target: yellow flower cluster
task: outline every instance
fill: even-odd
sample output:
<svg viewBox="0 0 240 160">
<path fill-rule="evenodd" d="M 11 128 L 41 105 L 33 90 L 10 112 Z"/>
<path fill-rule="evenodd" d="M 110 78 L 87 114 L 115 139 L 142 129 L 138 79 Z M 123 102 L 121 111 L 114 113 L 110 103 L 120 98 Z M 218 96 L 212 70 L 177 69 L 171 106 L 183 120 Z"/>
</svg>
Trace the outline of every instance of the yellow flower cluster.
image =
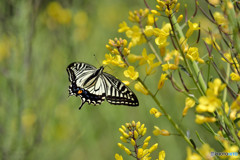
<svg viewBox="0 0 240 160">
<path fill-rule="evenodd" d="M 152 114 L 157 118 L 158 118 L 163 114 L 155 108 L 151 108 L 150 110 L 150 114 Z"/>
<path fill-rule="evenodd" d="M 139 139 L 145 136 L 147 129 L 144 124 L 141 124 L 138 120 L 137 124 L 135 121 L 132 121 L 132 123 L 127 123 L 119 128 L 119 130 L 121 133 L 122 134 L 120 138 L 123 143 L 130 143 L 133 149 L 132 151 L 125 146 L 121 143 L 118 143 L 118 146 L 127 153 L 127 154 L 142 160 L 147 160 L 151 159 L 150 154 L 157 149 L 158 145 L 158 143 L 156 143 L 149 148 L 148 147 L 150 139 L 151 141 L 151 136 L 146 137 L 144 141 L 139 142 Z M 159 160 L 163 160 L 165 157 L 165 153 L 166 152 L 162 151 L 160 152 L 159 153 Z M 117 160 L 121 160 L 123 159 L 121 155 L 117 154 L 115 154 L 115 159 Z M 143 143 L 142 145 L 138 143 Z"/>
<path fill-rule="evenodd" d="M 72 18 L 72 14 L 70 10 L 68 9 L 63 8 L 58 2 L 51 2 L 47 7 L 47 13 L 53 22 L 54 21 L 56 23 L 62 24 L 63 25 L 68 24 L 70 23 Z"/>
<path fill-rule="evenodd" d="M 116 38 L 113 41 L 111 38 L 106 46 L 106 47 L 110 52 L 109 54 L 105 54 L 105 58 L 107 58 L 102 62 L 104 65 L 111 64 L 115 66 L 123 67 L 127 66 L 126 65 L 122 59 L 125 55 L 126 56 L 130 54 L 130 49 L 132 45 L 131 41 L 128 45 L 128 43 L 126 39 L 118 38 L 120 39 Z"/>
<path fill-rule="evenodd" d="M 156 9 L 157 7 L 158 11 L 156 10 L 151 10 L 151 12 L 157 15 L 160 15 L 159 11 L 164 11 L 165 11 L 165 15 L 170 17 L 174 12 L 178 12 L 179 11 L 180 3 L 177 3 L 177 0 L 157 0 L 158 4 L 157 6 L 156 4 Z"/>
<path fill-rule="evenodd" d="M 220 79 L 216 79 L 212 82 L 209 82 L 208 85 L 209 87 L 206 92 L 206 96 L 203 96 L 199 98 L 199 103 L 196 108 L 196 111 L 199 113 L 208 112 L 213 113 L 213 112 L 221 107 L 222 103 L 220 99 L 218 97 L 220 93 L 226 86 L 226 84 L 222 84 L 221 80 Z M 206 117 L 198 115 L 196 115 L 196 123 L 200 123 L 199 124 L 206 122 L 214 122 L 217 120 L 213 117 Z"/>
</svg>

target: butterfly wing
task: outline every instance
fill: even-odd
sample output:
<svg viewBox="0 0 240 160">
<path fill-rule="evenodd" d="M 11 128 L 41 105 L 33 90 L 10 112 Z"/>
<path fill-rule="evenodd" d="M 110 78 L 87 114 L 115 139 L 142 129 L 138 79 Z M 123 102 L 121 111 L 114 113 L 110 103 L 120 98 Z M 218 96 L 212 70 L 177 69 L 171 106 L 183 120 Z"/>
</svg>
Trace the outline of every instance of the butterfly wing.
<svg viewBox="0 0 240 160">
<path fill-rule="evenodd" d="M 104 83 L 98 74 L 99 73 L 104 69 L 102 68 L 97 69 L 93 66 L 85 63 L 77 62 L 73 62 L 75 63 L 71 63 L 67 68 L 67 71 L 69 76 L 69 80 L 71 83 L 69 87 L 69 95 L 72 96 L 70 95 L 80 96 L 82 103 L 79 109 L 82 107 L 85 102 L 96 105 L 100 104 L 104 101 L 106 96 L 105 91 L 105 87 Z"/>
<path fill-rule="evenodd" d="M 102 77 L 104 80 L 106 87 L 106 100 L 110 103 L 116 105 L 123 105 L 134 106 L 138 106 L 139 104 L 138 100 L 136 96 L 133 91 L 129 88 L 123 83 L 118 79 L 111 75 L 107 73 L 103 72 Z"/>
</svg>

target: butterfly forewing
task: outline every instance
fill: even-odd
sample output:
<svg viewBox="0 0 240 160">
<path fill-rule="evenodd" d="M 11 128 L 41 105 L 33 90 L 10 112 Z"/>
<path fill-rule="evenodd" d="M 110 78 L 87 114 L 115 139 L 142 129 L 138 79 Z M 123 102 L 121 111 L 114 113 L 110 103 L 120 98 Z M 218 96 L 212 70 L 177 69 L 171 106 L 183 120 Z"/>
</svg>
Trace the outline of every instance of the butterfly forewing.
<svg viewBox="0 0 240 160">
<path fill-rule="evenodd" d="M 71 83 L 69 87 L 69 95 L 71 95 L 80 96 L 82 100 L 82 105 L 78 108 L 80 109 L 86 101 L 90 104 L 95 104 L 93 105 L 101 104 L 106 98 L 109 103 L 117 105 L 139 106 L 138 100 L 135 94 L 123 83 L 118 79 L 111 75 L 107 73 L 103 72 L 104 67 L 99 67 L 101 68 L 97 69 L 93 66 L 85 63 L 75 62 L 73 63 L 72 63 L 67 67 L 67 71 L 69 76 L 69 80 Z"/>
</svg>

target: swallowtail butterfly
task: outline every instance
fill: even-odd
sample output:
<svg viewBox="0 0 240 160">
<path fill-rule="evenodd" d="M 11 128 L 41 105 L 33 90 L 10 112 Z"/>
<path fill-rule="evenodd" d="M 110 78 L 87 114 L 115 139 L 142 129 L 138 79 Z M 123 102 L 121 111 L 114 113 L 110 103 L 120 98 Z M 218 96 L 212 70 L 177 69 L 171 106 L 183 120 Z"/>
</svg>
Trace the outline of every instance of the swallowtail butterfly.
<svg viewBox="0 0 240 160">
<path fill-rule="evenodd" d="M 111 75 L 107 73 L 103 72 L 104 68 L 102 65 L 99 69 L 98 69 L 91 65 L 85 63 L 79 62 L 74 62 L 69 65 L 66 70 L 68 74 L 70 83 L 69 90 L 69 96 L 80 96 L 82 102 L 79 108 L 80 110 L 86 101 L 89 104 L 98 105 L 102 103 L 105 99 L 111 104 L 117 105 L 138 106 L 139 104 L 138 100 L 136 96 L 130 88 L 129 88 L 123 83 L 118 79 Z"/>
</svg>

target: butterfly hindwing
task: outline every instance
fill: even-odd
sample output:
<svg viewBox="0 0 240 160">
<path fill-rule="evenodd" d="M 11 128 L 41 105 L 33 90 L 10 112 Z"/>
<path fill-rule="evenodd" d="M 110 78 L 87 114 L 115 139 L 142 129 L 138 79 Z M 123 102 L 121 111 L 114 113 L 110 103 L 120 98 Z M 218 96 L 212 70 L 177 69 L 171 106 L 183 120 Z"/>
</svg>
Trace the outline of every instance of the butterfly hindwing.
<svg viewBox="0 0 240 160">
<path fill-rule="evenodd" d="M 82 103 L 79 108 L 80 110 L 83 105 L 86 101 L 90 104 L 97 105 L 102 103 L 105 99 L 110 103 L 115 105 L 119 105 L 138 106 L 139 104 L 138 100 L 135 94 L 123 83 L 118 79 L 111 75 L 107 73 L 103 72 L 103 66 L 98 69 L 91 65 L 84 63 L 79 62 L 75 62 L 70 64 L 67 68 L 68 76 L 69 76 L 69 80 L 71 83 L 69 87 L 69 95 L 72 96 L 70 95 L 80 96 Z"/>
<path fill-rule="evenodd" d="M 123 105 L 134 106 L 138 106 L 139 104 L 138 100 L 136 96 L 131 90 L 130 88 L 129 88 L 123 83 L 118 79 L 111 75 L 107 73 L 103 73 L 103 76 L 105 80 L 106 84 L 106 98 L 109 103 L 117 105 Z"/>
</svg>

